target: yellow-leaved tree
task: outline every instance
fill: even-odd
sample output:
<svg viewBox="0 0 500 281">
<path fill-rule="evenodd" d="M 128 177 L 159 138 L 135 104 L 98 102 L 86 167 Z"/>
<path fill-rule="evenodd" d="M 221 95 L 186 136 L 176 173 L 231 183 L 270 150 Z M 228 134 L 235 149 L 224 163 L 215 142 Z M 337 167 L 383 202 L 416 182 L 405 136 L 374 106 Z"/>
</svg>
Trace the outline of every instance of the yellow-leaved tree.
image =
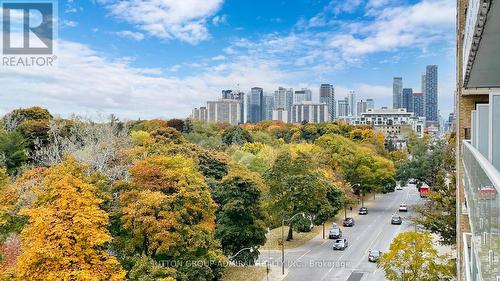
<svg viewBox="0 0 500 281">
<path fill-rule="evenodd" d="M 21 232 L 22 241 L 21 252 L 17 262 L 16 275 L 17 280 L 125 280 L 125 274 L 116 258 L 106 252 L 106 244 L 112 240 L 106 228 L 108 224 L 108 214 L 98 206 L 103 201 L 97 196 L 100 192 L 95 184 L 87 166 L 82 165 L 71 159 L 66 159 L 63 163 L 44 170 L 43 179 L 40 187 L 37 191 L 35 203 L 31 208 L 20 211 L 28 217 L 29 224 Z"/>
</svg>

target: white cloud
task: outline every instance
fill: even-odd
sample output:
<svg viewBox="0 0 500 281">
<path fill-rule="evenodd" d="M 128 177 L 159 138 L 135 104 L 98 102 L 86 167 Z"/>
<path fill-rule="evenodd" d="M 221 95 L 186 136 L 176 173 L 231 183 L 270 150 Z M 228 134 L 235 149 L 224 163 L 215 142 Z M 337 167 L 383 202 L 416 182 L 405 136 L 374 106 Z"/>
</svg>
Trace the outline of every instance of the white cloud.
<svg viewBox="0 0 500 281">
<path fill-rule="evenodd" d="M 212 23 L 214 26 L 218 26 L 223 24 L 227 24 L 228 15 L 226 14 L 220 16 L 218 15 L 212 18 Z"/>
<path fill-rule="evenodd" d="M 447 37 L 451 43 L 453 39 L 453 30 L 455 15 L 455 5 L 452 1 L 444 0 L 426 0 L 411 6 L 393 7 L 382 9 L 378 14 L 373 22 L 362 24 L 351 25 L 351 29 L 347 32 L 333 35 L 329 41 L 330 46 L 338 48 L 347 56 L 351 56 L 364 55 L 377 52 L 386 51 L 392 51 L 406 47 L 426 49 L 431 44 L 437 42 L 443 42 Z"/>
<path fill-rule="evenodd" d="M 121 37 L 130 39 L 138 41 L 140 41 L 144 39 L 144 34 L 143 34 L 139 32 L 135 32 L 127 30 L 125 30 L 123 31 L 117 32 L 116 34 Z"/>
<path fill-rule="evenodd" d="M 226 57 L 222 55 L 217 55 L 219 56 L 212 57 L 211 60 L 216 61 L 221 61 L 226 60 Z"/>
<path fill-rule="evenodd" d="M 62 27 L 66 27 L 71 28 L 75 27 L 79 24 L 77 22 L 69 20 L 65 20 L 61 22 Z"/>
<path fill-rule="evenodd" d="M 0 95 L 0 111 L 6 112 L 15 108 L 38 105 L 68 117 L 72 112 L 84 115 L 107 114 L 113 113 L 125 118 L 186 117 L 194 106 L 201 106 L 208 100 L 218 98 L 221 89 L 235 87 L 238 82 L 243 90 L 258 84 L 264 87 L 271 88 L 285 80 L 284 72 L 279 71 L 274 62 L 263 62 L 256 66 L 252 57 L 242 57 L 229 63 L 223 63 L 203 69 L 198 73 L 184 77 L 168 76 L 158 69 L 145 69 L 131 66 L 131 60 L 127 58 L 118 60 L 110 59 L 82 44 L 60 40 L 58 44 L 58 67 L 50 68 L 0 68 L 0 82 L 3 86 Z"/>
<path fill-rule="evenodd" d="M 369 1 L 367 5 L 368 8 L 378 8 L 384 6 L 388 4 L 392 1 L 392 2 L 396 2 L 393 0 L 369 0 Z"/>
<path fill-rule="evenodd" d="M 198 43 L 209 38 L 209 33 L 207 27 L 207 19 L 218 11 L 222 7 L 223 0 L 126 0 L 122 1 L 116 0 L 98 0 L 98 2 L 105 6 L 113 16 L 131 24 L 153 36 L 157 37 L 161 39 L 178 40 L 194 44 Z"/>
</svg>

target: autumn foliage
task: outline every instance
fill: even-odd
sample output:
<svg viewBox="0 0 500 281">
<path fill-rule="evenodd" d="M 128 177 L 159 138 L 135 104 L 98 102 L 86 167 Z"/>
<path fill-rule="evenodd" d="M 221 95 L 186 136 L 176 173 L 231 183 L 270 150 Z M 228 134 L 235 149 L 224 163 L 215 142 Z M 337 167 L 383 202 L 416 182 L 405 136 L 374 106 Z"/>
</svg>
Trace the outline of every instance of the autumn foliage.
<svg viewBox="0 0 500 281">
<path fill-rule="evenodd" d="M 272 121 L 234 126 L 224 123 L 204 123 L 186 119 L 121 121 L 115 116 L 110 116 L 110 121 L 101 123 L 79 117 L 68 119 L 55 118 L 47 110 L 35 107 L 13 111 L 1 119 L 0 134 L 0 280 L 53 280 L 210 281 L 221 280 L 226 262 L 230 260 L 253 264 L 259 254 L 258 248 L 266 242 L 266 229 L 278 226 L 283 218 L 302 211 L 307 214 L 307 221 L 294 221 L 289 238 L 293 238 L 292 231 L 310 231 L 311 224 L 322 224 L 366 192 L 388 192 L 395 186 L 393 161 L 402 161 L 407 155 L 384 149 L 384 136 L 367 127 L 353 126 L 343 121 L 319 124 L 288 124 Z M 232 257 L 242 249 L 250 247 L 257 250 Z M 362 190 L 352 190 L 352 183 L 361 183 Z"/>
<path fill-rule="evenodd" d="M 41 188 L 33 207 L 22 211 L 29 219 L 29 225 L 25 227 L 21 233 L 22 240 L 21 253 L 17 262 L 15 278 L 19 280 L 124 280 L 125 274 L 116 258 L 105 251 L 105 247 L 112 239 L 106 228 L 108 224 L 108 214 L 98 206 L 103 201 L 96 196 L 98 191 L 95 185 L 89 182 L 88 171 L 85 166 L 80 165 L 73 160 L 69 159 L 63 163 L 50 168 L 45 171 Z"/>
</svg>

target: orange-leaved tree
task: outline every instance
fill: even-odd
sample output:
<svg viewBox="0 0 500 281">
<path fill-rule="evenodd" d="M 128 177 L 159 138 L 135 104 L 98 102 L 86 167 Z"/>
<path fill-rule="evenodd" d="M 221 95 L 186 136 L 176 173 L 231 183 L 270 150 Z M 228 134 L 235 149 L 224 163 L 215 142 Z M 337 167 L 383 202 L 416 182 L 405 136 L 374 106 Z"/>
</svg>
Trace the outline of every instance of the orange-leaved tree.
<svg viewBox="0 0 500 281">
<path fill-rule="evenodd" d="M 106 246 L 112 239 L 106 228 L 108 224 L 108 214 L 99 207 L 102 200 L 97 196 L 100 192 L 95 184 L 87 166 L 82 165 L 71 159 L 66 159 L 63 163 L 49 168 L 44 171 L 42 184 L 37 191 L 35 203 L 29 208 L 20 212 L 28 217 L 29 224 L 21 232 L 22 243 L 21 252 L 17 262 L 16 278 L 20 280 L 124 280 L 125 274 L 116 258 L 106 252 Z"/>
<path fill-rule="evenodd" d="M 174 273 L 162 277 L 175 277 L 181 280 L 210 280 L 220 278 L 221 270 L 220 265 L 209 263 L 223 260 L 222 254 L 214 237 L 216 206 L 202 175 L 197 169 L 194 161 L 180 156 L 152 156 L 135 163 L 130 171 L 131 177 L 129 189 L 123 192 L 120 197 L 121 211 L 121 219 L 124 229 L 130 232 L 134 238 L 128 241 L 134 245 L 128 245 L 128 249 L 134 249 L 135 253 L 128 253 L 128 255 L 144 255 L 157 262 L 168 261 L 175 261 Z M 190 261 L 200 261 L 199 266 L 189 266 Z M 131 271 L 136 271 L 137 263 Z"/>
</svg>

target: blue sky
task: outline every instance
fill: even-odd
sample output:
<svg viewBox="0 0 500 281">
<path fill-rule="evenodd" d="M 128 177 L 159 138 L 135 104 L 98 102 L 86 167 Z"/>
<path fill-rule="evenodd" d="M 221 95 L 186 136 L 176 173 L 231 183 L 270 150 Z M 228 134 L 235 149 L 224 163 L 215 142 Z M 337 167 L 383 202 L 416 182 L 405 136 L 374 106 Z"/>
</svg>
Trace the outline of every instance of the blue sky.
<svg viewBox="0 0 500 281">
<path fill-rule="evenodd" d="M 348 1 L 334 0 L 252 0 L 113 0 L 75 1 L 59 1 L 58 67 L 49 69 L 0 68 L 0 81 L 4 86 L 0 91 L 0 114 L 18 107 L 41 105 L 65 117 L 73 113 L 90 116 L 116 114 L 125 119 L 187 117 L 193 108 L 219 96 L 222 89 L 239 88 L 247 92 L 253 86 L 263 87 L 266 92 L 271 93 L 280 86 L 297 88 L 310 87 L 317 99 L 319 83 L 332 83 L 336 88 L 337 99 L 344 97 L 349 90 L 355 90 L 360 98 L 374 98 L 378 107 L 392 105 L 392 76 L 402 76 L 404 85 L 420 92 L 420 77 L 427 64 L 439 64 L 439 83 L 440 106 L 443 116 L 452 111 L 455 74 L 455 0 L 352 0 Z"/>
</svg>

